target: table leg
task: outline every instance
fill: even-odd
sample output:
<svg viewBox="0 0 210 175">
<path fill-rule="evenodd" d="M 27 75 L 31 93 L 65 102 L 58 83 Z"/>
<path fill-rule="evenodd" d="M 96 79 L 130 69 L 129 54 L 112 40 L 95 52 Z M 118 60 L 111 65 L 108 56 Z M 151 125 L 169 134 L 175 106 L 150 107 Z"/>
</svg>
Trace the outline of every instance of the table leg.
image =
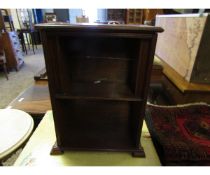
<svg viewBox="0 0 210 175">
<path fill-rule="evenodd" d="M 4 73 L 7 80 L 8 80 L 8 74 L 7 69 L 5 64 L 4 62 L 3 67 Z"/>
<path fill-rule="evenodd" d="M 35 55 L 34 46 L 35 41 L 33 32 L 31 32 L 30 35 L 30 39 L 32 46 L 33 52 Z"/>
</svg>

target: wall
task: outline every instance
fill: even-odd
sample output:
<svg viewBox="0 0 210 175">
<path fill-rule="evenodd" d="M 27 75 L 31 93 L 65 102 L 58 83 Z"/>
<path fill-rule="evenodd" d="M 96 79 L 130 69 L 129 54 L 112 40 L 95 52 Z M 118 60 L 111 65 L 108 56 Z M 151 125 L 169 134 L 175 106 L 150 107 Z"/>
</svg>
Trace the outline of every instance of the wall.
<svg viewBox="0 0 210 175">
<path fill-rule="evenodd" d="M 69 22 L 70 21 L 69 16 L 69 9 L 54 9 L 54 13 L 55 13 L 57 17 L 57 21 L 62 22 Z"/>
<path fill-rule="evenodd" d="M 107 21 L 107 9 L 97 9 L 97 15 L 98 19 L 100 22 L 104 22 Z"/>
<path fill-rule="evenodd" d="M 69 9 L 70 23 L 76 23 L 76 16 L 80 16 L 83 15 L 82 10 L 83 9 Z"/>
</svg>

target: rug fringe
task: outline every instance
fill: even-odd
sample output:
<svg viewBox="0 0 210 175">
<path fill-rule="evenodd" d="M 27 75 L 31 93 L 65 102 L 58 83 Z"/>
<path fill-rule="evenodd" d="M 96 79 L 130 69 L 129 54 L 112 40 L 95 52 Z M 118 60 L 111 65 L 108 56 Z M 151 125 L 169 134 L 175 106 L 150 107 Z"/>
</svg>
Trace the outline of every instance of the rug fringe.
<svg viewBox="0 0 210 175">
<path fill-rule="evenodd" d="M 184 107 L 193 106 L 191 105 L 195 106 L 200 105 L 205 105 L 210 107 L 210 105 L 205 102 L 201 102 L 189 103 L 184 104 L 172 105 L 159 105 L 153 104 L 149 102 L 147 102 L 148 107 L 149 106 L 160 107 L 169 108 Z"/>
</svg>

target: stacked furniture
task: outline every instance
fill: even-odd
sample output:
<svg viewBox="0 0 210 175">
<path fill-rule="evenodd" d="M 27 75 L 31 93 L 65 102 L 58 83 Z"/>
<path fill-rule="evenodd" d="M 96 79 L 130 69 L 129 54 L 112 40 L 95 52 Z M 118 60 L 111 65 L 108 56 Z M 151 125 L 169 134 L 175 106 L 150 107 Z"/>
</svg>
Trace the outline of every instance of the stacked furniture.
<svg viewBox="0 0 210 175">
<path fill-rule="evenodd" d="M 14 26 L 13 21 L 11 15 L 7 9 L 0 9 L 0 30 L 3 31 L 12 31 L 14 30 Z"/>
<path fill-rule="evenodd" d="M 0 9 L 0 29 L 2 34 L 1 38 L 4 52 L 5 52 L 6 62 L 5 62 L 7 70 L 15 68 L 17 72 L 18 69 L 19 71 L 20 66 L 24 63 L 22 54 L 21 47 L 17 33 L 14 31 L 14 27 L 12 19 L 10 14 L 8 10 L 4 9 Z"/>
<path fill-rule="evenodd" d="M 204 101 L 205 102 L 210 103 L 210 80 L 209 59 L 210 53 L 209 55 L 208 48 L 210 35 L 209 31 L 210 25 L 210 21 L 209 14 L 204 14 L 201 16 L 197 14 L 191 14 L 189 15 L 158 15 L 156 19 L 156 25 L 164 28 L 165 32 L 159 35 L 157 42 L 156 55 L 162 62 L 163 70 L 163 74 L 164 74 L 162 83 L 164 88 L 164 92 L 168 94 L 167 96 L 171 98 L 171 104 L 181 104 Z"/>
<path fill-rule="evenodd" d="M 10 31 L 12 32 L 6 32 L 2 33 L 3 46 L 4 48 L 6 59 L 6 65 L 8 69 L 14 69 L 14 67 L 17 72 L 23 64 L 24 62 L 23 56 L 22 52 L 21 47 L 17 33 L 14 31 Z"/>
<path fill-rule="evenodd" d="M 2 36 L 0 36 L 0 67 L 3 68 L 4 73 L 7 80 L 8 80 L 8 75 L 6 65 L 6 58 L 5 57 L 3 45 Z"/>
<path fill-rule="evenodd" d="M 201 16 L 199 14 L 185 15 L 157 15 L 156 20 L 156 25 L 164 28 L 165 32 L 159 35 L 157 43 L 156 55 L 167 64 L 181 76 L 185 80 L 190 83 L 210 84 L 210 79 L 209 58 L 210 54 L 208 50 L 208 46 L 210 43 L 210 31 L 209 33 L 210 25 L 210 15 L 206 13 Z"/>
<path fill-rule="evenodd" d="M 2 34 L 1 38 L 3 47 L 5 53 L 6 61 L 4 61 L 4 69 L 13 69 L 14 68 L 18 71 L 20 67 L 24 62 L 19 40 L 18 36 L 14 30 L 14 27 L 13 22 L 8 10 L 4 9 L 0 9 L 0 29 Z M 5 68 L 5 64 L 6 64 L 6 68 Z"/>
<path fill-rule="evenodd" d="M 57 139 L 57 147 L 52 150 L 52 154 L 66 150 L 95 150 L 124 151 L 131 152 L 135 156 L 144 156 L 144 152 L 140 142 L 141 130 L 143 121 L 149 83 L 157 36 L 157 32 L 162 32 L 163 28 L 147 26 L 111 25 L 77 25 L 41 24 L 36 26 L 40 31 L 42 38 L 51 99 Z"/>
</svg>

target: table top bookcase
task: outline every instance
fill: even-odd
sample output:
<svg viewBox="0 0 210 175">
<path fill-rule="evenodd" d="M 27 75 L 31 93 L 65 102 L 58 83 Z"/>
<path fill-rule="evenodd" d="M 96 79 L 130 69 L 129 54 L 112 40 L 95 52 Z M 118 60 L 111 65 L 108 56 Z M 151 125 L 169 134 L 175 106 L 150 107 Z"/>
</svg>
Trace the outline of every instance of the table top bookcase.
<svg viewBox="0 0 210 175">
<path fill-rule="evenodd" d="M 145 156 L 140 140 L 142 126 L 144 115 L 148 89 L 157 37 L 157 33 L 164 30 L 158 27 L 133 25 L 115 25 L 81 24 L 76 25 L 64 24 L 40 24 L 35 26 L 40 32 L 43 44 L 49 87 L 54 119 L 57 142 L 51 153 L 54 154 L 61 153 L 66 150 L 83 150 L 114 151 L 124 151 L 131 152 L 133 156 Z"/>
</svg>

